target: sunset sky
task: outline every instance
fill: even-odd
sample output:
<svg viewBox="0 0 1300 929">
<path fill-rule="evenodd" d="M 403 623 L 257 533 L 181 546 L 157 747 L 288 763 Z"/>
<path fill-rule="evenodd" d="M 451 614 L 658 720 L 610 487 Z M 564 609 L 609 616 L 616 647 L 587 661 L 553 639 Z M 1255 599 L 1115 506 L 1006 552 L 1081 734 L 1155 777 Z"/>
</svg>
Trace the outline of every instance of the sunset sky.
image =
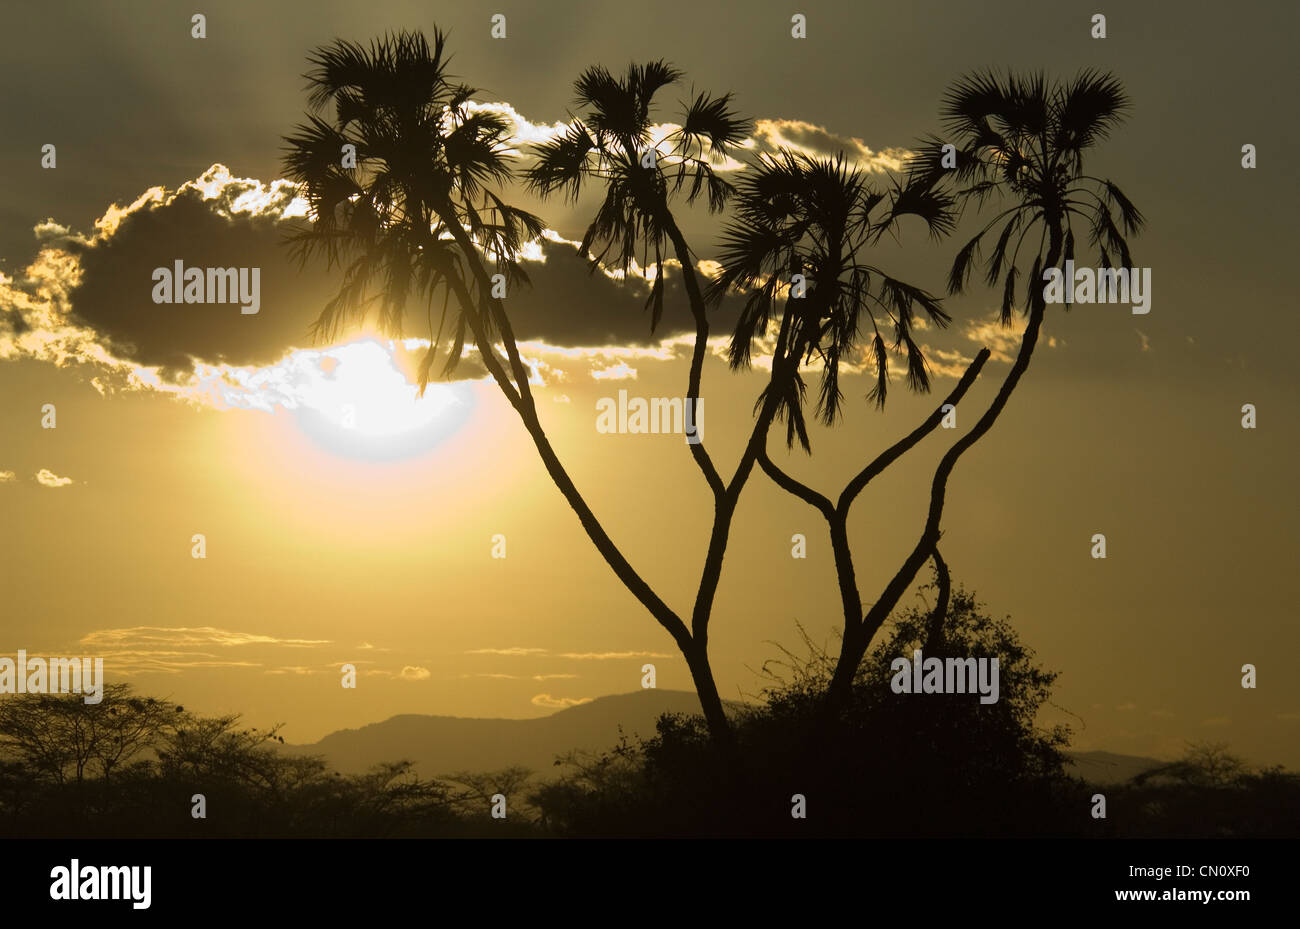
<svg viewBox="0 0 1300 929">
<path fill-rule="evenodd" d="M 549 138 L 573 113 L 572 81 L 585 66 L 667 58 L 688 77 L 662 97 L 664 123 L 693 89 L 735 93 L 736 108 L 755 120 L 746 157 L 787 145 L 819 156 L 840 152 L 884 181 L 919 138 L 936 130 L 944 89 L 964 72 L 997 65 L 1065 78 L 1088 66 L 1114 71 L 1135 103 L 1129 121 L 1096 150 L 1089 172 L 1114 179 L 1148 216 L 1133 257 L 1153 273 L 1149 315 L 1111 304 L 1050 310 L 1032 367 L 993 431 L 962 459 L 950 484 L 943 549 L 954 578 L 1012 624 L 1045 667 L 1062 672 L 1047 721 L 1072 724 L 1075 748 L 1175 757 L 1189 740 L 1224 741 L 1250 761 L 1300 766 L 1300 626 L 1291 581 L 1300 551 L 1295 490 L 1298 317 L 1295 311 L 1296 121 L 1278 116 L 1293 84 L 1294 5 L 1146 3 L 1108 10 L 1094 3 L 872 4 L 621 5 L 313 2 L 205 5 L 207 38 L 190 38 L 190 11 L 163 3 L 74 3 L 0 10 L 5 129 L 0 145 L 0 654 L 104 656 L 107 675 L 206 713 L 236 712 L 299 743 L 402 713 L 526 717 L 640 686 L 642 664 L 656 663 L 659 688 L 692 688 L 676 646 L 614 577 L 551 482 L 513 411 L 473 361 L 417 401 L 413 372 L 428 330 L 417 311 L 401 344 L 364 329 L 316 343 L 307 330 L 339 282 L 319 263 L 298 271 L 280 240 L 305 208 L 281 173 L 282 139 L 304 118 L 306 54 L 337 37 L 364 41 L 393 28 L 449 29 L 454 72 L 514 123 L 519 144 Z M 623 389 L 643 397 L 682 397 L 690 347 L 681 292 L 670 288 L 664 325 L 651 336 L 642 284 L 588 271 L 574 253 L 597 201 L 540 201 L 515 187 L 505 197 L 543 216 L 551 232 L 528 253 L 533 288 L 508 300 L 551 438 L 574 479 L 632 563 L 678 612 L 688 611 L 708 537 L 712 502 L 680 436 L 598 434 L 595 404 Z M 723 698 L 746 699 L 760 690 L 762 663 L 799 644 L 798 625 L 832 645 L 840 607 L 824 522 L 757 473 L 742 500 L 711 629 L 711 655 Z M 828 495 L 930 411 L 982 346 L 995 354 L 962 409 L 984 409 L 1020 338 L 995 324 L 1000 296 L 978 285 L 946 303 L 953 327 L 920 333 L 938 375 L 933 396 L 913 397 L 896 381 L 883 414 L 866 402 L 870 374 L 847 377 L 845 421 L 813 432 L 813 457 L 786 453 L 776 430 L 769 448 L 790 471 Z M 955 435 L 940 430 L 865 492 L 851 525 L 863 597 L 873 599 L 917 540 L 934 466 Z M 704 375 L 704 431 L 715 462 L 734 468 L 764 375 L 727 370 L 721 317 Z M 152 303 L 152 268 L 185 265 L 261 267 L 261 311 Z M 955 252 L 977 227 L 967 220 L 956 236 L 932 243 L 918 223 L 877 256 L 897 276 L 941 292 Z M 682 207 L 678 219 L 702 260 L 716 255 L 717 219 Z M 339 687 L 344 661 L 361 670 L 357 690 Z M 808 39 L 789 38 L 794 11 L 808 15 Z M 1090 16 L 1108 13 L 1108 38 L 1090 38 Z M 808 535 L 808 559 L 790 558 L 792 534 Z M 489 16 L 507 15 L 508 38 L 491 39 Z M 1258 666 L 1258 689 L 1240 687 L 1242 664 Z M 1089 557 L 1095 532 L 1107 535 L 1108 559 Z M 1241 428 L 1242 404 L 1258 407 L 1258 429 Z M 1258 148 L 1258 169 L 1242 170 L 1244 143 Z M 56 405 L 57 429 L 41 429 L 43 404 Z M 193 534 L 206 535 L 207 559 L 191 558 Z M 44 144 L 57 146 L 57 168 L 41 169 Z M 495 534 L 506 536 L 507 557 L 491 558 Z M 339 423 L 345 405 L 356 407 L 356 429 Z"/>
</svg>

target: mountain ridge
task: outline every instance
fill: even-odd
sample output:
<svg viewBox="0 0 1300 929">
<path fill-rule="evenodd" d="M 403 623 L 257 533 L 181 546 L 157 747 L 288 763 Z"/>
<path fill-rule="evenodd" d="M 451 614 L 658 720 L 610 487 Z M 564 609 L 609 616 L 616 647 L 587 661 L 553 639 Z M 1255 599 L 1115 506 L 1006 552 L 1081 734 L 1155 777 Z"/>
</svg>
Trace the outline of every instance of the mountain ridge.
<svg viewBox="0 0 1300 929">
<path fill-rule="evenodd" d="M 542 777 L 549 777 L 558 765 L 557 758 L 574 751 L 597 753 L 617 745 L 620 735 L 648 737 L 655 735 L 657 718 L 665 712 L 699 714 L 699 701 L 692 691 L 649 689 L 622 694 L 608 695 L 540 717 L 522 718 L 445 716 L 430 714 L 400 714 L 356 728 L 336 730 L 314 743 L 281 745 L 280 750 L 292 755 L 322 755 L 331 767 L 345 774 L 360 774 L 383 762 L 410 760 L 421 777 L 445 776 L 460 771 L 485 772 L 518 765 L 529 768 Z M 1118 783 L 1166 762 L 1157 759 L 1102 751 L 1068 752 L 1070 773 L 1096 784 Z M 745 704 L 730 702 L 729 709 L 741 709 Z"/>
</svg>

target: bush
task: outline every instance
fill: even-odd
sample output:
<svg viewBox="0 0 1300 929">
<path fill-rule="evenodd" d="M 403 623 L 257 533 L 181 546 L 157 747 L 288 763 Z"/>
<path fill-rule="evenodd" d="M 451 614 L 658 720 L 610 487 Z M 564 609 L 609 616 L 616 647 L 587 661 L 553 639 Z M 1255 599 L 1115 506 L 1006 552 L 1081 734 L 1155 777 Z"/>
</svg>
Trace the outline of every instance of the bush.
<svg viewBox="0 0 1300 929">
<path fill-rule="evenodd" d="M 824 698 L 835 660 L 804 636 L 807 655 L 767 665 L 769 682 L 759 705 L 738 711 L 734 718 L 737 748 L 730 754 L 715 749 L 699 717 L 664 716 L 653 739 L 628 741 L 596 757 L 573 755 L 565 760 L 570 769 L 558 782 L 538 788 L 533 798 L 547 826 L 562 833 L 582 835 L 816 835 L 869 836 L 1065 834 L 1085 826 L 1077 813 L 1066 815 L 1066 803 L 1076 803 L 1078 789 L 1064 774 L 1066 729 L 1037 729 L 1037 710 L 1048 699 L 1056 674 L 1039 669 L 1006 620 L 995 620 L 964 590 L 957 591 L 933 634 L 931 610 L 916 608 L 904 613 L 860 668 L 848 708 L 836 717 L 826 713 Z M 1000 699 L 985 706 L 972 694 L 899 695 L 890 690 L 891 662 L 920 646 L 927 657 L 999 657 Z M 792 818 L 793 795 L 804 795 L 807 819 Z"/>
</svg>

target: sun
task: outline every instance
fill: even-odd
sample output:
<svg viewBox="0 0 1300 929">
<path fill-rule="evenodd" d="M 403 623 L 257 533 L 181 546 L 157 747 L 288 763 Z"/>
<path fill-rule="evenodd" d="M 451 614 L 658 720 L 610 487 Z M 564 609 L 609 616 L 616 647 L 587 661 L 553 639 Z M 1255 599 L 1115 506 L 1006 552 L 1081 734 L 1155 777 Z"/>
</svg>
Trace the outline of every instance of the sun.
<svg viewBox="0 0 1300 929">
<path fill-rule="evenodd" d="M 352 457 L 388 458 L 415 455 L 436 445 L 466 422 L 473 405 L 473 393 L 467 384 L 432 383 L 422 396 L 399 360 L 402 344 L 366 338 L 317 352 L 297 353 L 308 356 L 295 365 L 294 392 L 299 401 L 295 414 L 300 427 L 316 441 L 332 451 Z"/>
<path fill-rule="evenodd" d="M 186 389 L 195 396 L 202 395 L 221 408 L 237 408 L 290 413 L 284 421 L 294 423 L 317 444 L 338 455 L 357 458 L 388 459 L 418 455 L 443 441 L 467 422 L 476 404 L 472 382 L 430 383 L 422 396 L 414 380 L 415 360 L 428 346 L 419 340 L 397 341 L 368 336 L 324 349 L 303 349 L 292 351 L 275 364 L 257 368 L 198 365 L 196 382 Z"/>
<path fill-rule="evenodd" d="M 340 429 L 356 432 L 359 438 L 393 436 L 423 429 L 443 417 L 458 405 L 457 391 L 449 385 L 431 383 L 422 396 L 398 365 L 394 347 L 370 338 L 325 350 L 314 369 L 319 374 L 303 385 L 303 403 Z"/>
</svg>

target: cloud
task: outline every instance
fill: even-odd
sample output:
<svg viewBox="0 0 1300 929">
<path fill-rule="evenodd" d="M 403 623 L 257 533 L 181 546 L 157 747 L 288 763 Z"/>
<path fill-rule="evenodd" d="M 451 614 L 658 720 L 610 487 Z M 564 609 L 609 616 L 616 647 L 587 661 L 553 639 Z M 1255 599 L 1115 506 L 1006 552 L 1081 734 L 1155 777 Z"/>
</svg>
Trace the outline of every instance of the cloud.
<svg viewBox="0 0 1300 929">
<path fill-rule="evenodd" d="M 588 697 L 580 698 L 554 697 L 547 693 L 534 695 L 530 702 L 536 706 L 557 709 L 562 709 L 591 702 L 594 698 Z"/>
<path fill-rule="evenodd" d="M 521 656 L 533 654 L 545 654 L 547 649 L 541 648 L 507 647 L 509 648 L 487 648 L 471 650 L 464 653 L 474 655 L 485 654 L 511 656 Z"/>
<path fill-rule="evenodd" d="M 504 673 L 478 673 L 461 675 L 465 678 L 473 677 L 490 679 L 543 681 L 555 679 L 576 679 L 580 675 L 567 673 L 539 674 L 528 676 Z"/>
<path fill-rule="evenodd" d="M 523 116 L 509 103 L 500 101 L 492 102 L 482 102 L 470 101 L 465 108 L 470 112 L 490 112 L 503 117 L 510 127 L 509 135 L 513 143 L 511 149 L 517 155 L 522 155 L 526 150 L 526 146 L 550 141 L 561 136 L 567 131 L 569 124 L 565 122 L 558 122 L 550 124 L 534 123 Z"/>
<path fill-rule="evenodd" d="M 905 148 L 889 148 L 878 152 L 873 150 L 861 139 L 839 135 L 825 128 L 802 120 L 782 119 L 757 119 L 755 123 L 753 149 L 760 152 L 788 148 L 815 158 L 828 158 L 842 152 L 849 162 L 867 172 L 876 173 L 899 171 L 911 153 Z"/>
<path fill-rule="evenodd" d="M 290 181 L 238 177 L 222 164 L 174 188 L 155 184 L 125 205 L 110 203 L 88 233 L 51 219 L 34 226 L 37 254 L 20 275 L 0 275 L 0 358 L 31 358 L 62 366 L 85 366 L 91 385 L 103 395 L 119 390 L 152 390 L 219 407 L 296 409 L 313 404 L 301 391 L 319 380 L 316 369 L 338 345 L 315 348 L 311 325 L 336 293 L 340 275 L 322 266 L 300 269 L 282 240 L 308 217 L 308 206 Z M 590 365 L 586 373 L 599 380 L 636 378 L 635 356 L 676 361 L 694 329 L 676 260 L 665 261 L 665 310 L 656 332 L 651 332 L 645 303 L 651 287 L 646 270 L 634 262 L 627 271 L 592 265 L 577 254 L 577 243 L 550 229 L 523 249 L 522 261 L 533 284 L 514 286 L 507 302 L 517 340 L 533 347 L 529 357 L 538 385 L 563 380 L 568 369 L 550 364 L 550 351 Z M 154 268 L 172 268 L 178 259 L 188 268 L 258 268 L 261 311 L 245 316 L 235 304 L 153 304 Z M 903 150 L 873 151 L 861 141 L 800 120 L 759 120 L 747 148 L 754 154 L 785 144 L 816 154 L 842 150 L 870 170 L 886 170 Z M 388 343 L 395 367 L 409 376 L 428 345 L 425 316 L 412 306 L 410 333 Z M 506 116 L 519 146 L 553 138 L 566 124 L 533 122 L 504 102 L 474 105 Z M 728 330 L 742 301 L 729 295 L 709 316 L 716 333 Z M 472 348 L 467 348 L 454 378 L 463 381 L 487 376 Z M 706 279 L 719 273 L 717 262 L 703 258 L 697 266 Z M 677 127 L 664 123 L 651 134 L 660 138 Z M 368 332 L 355 326 L 344 333 L 349 340 Z M 741 170 L 738 162 L 721 167 Z"/>
<path fill-rule="evenodd" d="M 315 369 L 338 345 L 313 350 L 310 326 L 335 294 L 339 277 L 322 266 L 301 270 L 293 261 L 282 240 L 307 213 L 290 182 L 239 178 L 219 163 L 175 190 L 154 186 L 126 206 L 110 205 L 87 235 L 52 221 L 35 227 L 38 255 L 18 277 L 0 276 L 0 359 L 27 357 L 61 366 L 86 366 L 98 392 L 145 389 L 168 392 L 200 403 L 266 409 L 275 404 L 294 409 L 305 401 L 293 389 L 316 376 Z M 644 270 L 634 263 L 627 273 L 592 266 L 578 255 L 575 243 L 550 230 L 525 248 L 522 259 L 533 284 L 515 286 L 507 302 L 517 340 L 537 346 L 530 360 L 545 369 L 539 350 L 634 347 L 661 356 L 663 339 L 694 331 L 677 266 L 671 262 L 665 272 L 665 312 L 656 333 L 651 333 L 645 305 L 650 286 Z M 171 268 L 178 259 L 188 268 L 259 268 L 261 310 L 245 316 L 235 304 L 154 304 L 154 268 Z M 389 341 L 395 365 L 410 375 L 429 344 L 425 315 L 412 309 L 410 338 Z M 461 380 L 485 377 L 487 372 L 468 348 L 454 377 Z M 711 315 L 719 327 L 726 327 L 736 301 L 727 300 Z M 590 360 L 620 372 L 619 361 L 593 354 Z M 343 334 L 346 341 L 369 331 L 354 327 Z"/>
<path fill-rule="evenodd" d="M 431 672 L 427 668 L 407 665 L 403 667 L 399 674 L 400 678 L 406 680 L 428 680 L 431 676 Z"/>
<path fill-rule="evenodd" d="M 73 479 L 59 476 L 47 469 L 42 468 L 35 475 L 37 482 L 46 487 L 57 488 L 69 485 L 75 483 Z"/>
<path fill-rule="evenodd" d="M 262 634 L 246 633 L 212 627 L 171 627 L 138 626 L 98 630 L 88 634 L 81 639 L 82 645 L 97 646 L 111 645 L 119 647 L 156 644 L 237 646 L 250 645 L 276 645 L 290 647 L 308 647 L 331 644 L 331 640 L 280 638 Z"/>
<path fill-rule="evenodd" d="M 629 367 L 625 362 L 620 362 L 605 368 L 591 370 L 591 378 L 598 380 L 622 380 L 637 379 L 637 369 Z"/>
<path fill-rule="evenodd" d="M 0 471 L 0 483 L 4 483 L 16 481 L 17 477 L 16 473 L 12 471 Z"/>
<path fill-rule="evenodd" d="M 556 657 L 578 660 L 601 660 L 626 659 L 646 657 L 661 658 L 670 658 L 674 656 L 664 653 L 635 651 L 611 652 L 591 652 L 577 653 L 571 652 L 561 653 Z"/>
<path fill-rule="evenodd" d="M 95 630 L 82 637 L 79 644 L 87 653 L 102 657 L 115 673 L 125 675 L 144 673 L 172 673 L 199 668 L 263 668 L 260 653 L 234 658 L 219 654 L 225 648 L 251 648 L 255 651 L 268 648 L 309 648 L 332 644 L 327 640 L 283 638 L 211 627 L 173 627 L 138 626 Z M 292 667 L 278 666 L 266 673 L 308 673 Z"/>
<path fill-rule="evenodd" d="M 970 341 L 989 348 L 991 360 L 1010 364 L 1014 355 L 1019 349 L 1022 334 L 1012 326 L 1003 326 L 998 319 L 998 315 L 995 311 L 987 319 L 967 321 L 965 329 L 965 337 Z"/>
<path fill-rule="evenodd" d="M 753 134 L 739 143 L 738 148 L 754 155 L 774 152 L 780 148 L 787 148 L 818 158 L 832 157 L 840 153 L 852 164 L 868 172 L 899 171 L 911 152 L 904 148 L 892 147 L 875 152 L 860 138 L 840 135 L 827 128 L 803 120 L 759 118 L 754 121 Z M 488 111 L 501 116 L 509 126 L 510 143 L 508 149 L 512 155 L 526 160 L 530 158 L 530 146 L 550 141 L 565 134 L 571 124 L 567 121 L 548 123 L 534 122 L 520 113 L 507 101 L 471 102 L 466 106 L 470 112 Z M 678 123 L 653 123 L 649 129 L 650 143 L 657 146 L 682 128 Z M 746 163 L 729 155 L 716 157 L 715 170 L 731 172 L 747 170 Z M 668 148 L 660 147 L 665 156 Z"/>
<path fill-rule="evenodd" d="M 991 361 L 1010 363 L 1019 351 L 1024 329 L 1022 324 L 1003 325 L 999 320 L 1000 311 L 994 310 L 982 319 L 974 319 L 966 321 L 964 335 L 967 340 L 989 348 Z M 1040 338 L 1040 345 L 1045 344 L 1049 348 L 1055 348 L 1066 343 L 1053 337 Z"/>
<path fill-rule="evenodd" d="M 548 655 L 548 657 L 575 660 L 605 660 L 628 659 L 645 657 L 660 658 L 672 658 L 669 654 L 647 651 L 568 652 L 550 653 L 548 649 L 540 648 L 506 647 L 508 648 L 486 648 L 467 651 L 465 654 L 511 656 Z M 546 677 L 564 677 L 558 674 L 534 677 L 540 681 Z"/>
</svg>

